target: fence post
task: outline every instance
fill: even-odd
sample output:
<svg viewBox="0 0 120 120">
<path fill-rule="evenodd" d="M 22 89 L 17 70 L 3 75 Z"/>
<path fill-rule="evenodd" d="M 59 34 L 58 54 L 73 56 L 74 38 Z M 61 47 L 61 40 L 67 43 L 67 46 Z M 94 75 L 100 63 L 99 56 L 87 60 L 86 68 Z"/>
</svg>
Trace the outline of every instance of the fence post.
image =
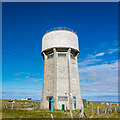
<svg viewBox="0 0 120 120">
<path fill-rule="evenodd" d="M 25 104 L 25 111 L 26 109 L 26 102 Z"/>
<path fill-rule="evenodd" d="M 118 112 L 120 112 L 120 104 L 118 104 Z"/>
<path fill-rule="evenodd" d="M 38 109 L 40 105 L 39 106 L 39 101 L 38 104 Z"/>
<path fill-rule="evenodd" d="M 107 106 L 105 109 L 105 115 L 107 112 Z"/>
<path fill-rule="evenodd" d="M 101 108 L 102 113 L 103 115 L 103 105 Z"/>
<path fill-rule="evenodd" d="M 54 120 L 53 117 L 52 113 L 51 116 L 52 120 Z"/>
<path fill-rule="evenodd" d="M 84 114 L 84 108 L 82 106 L 81 111 L 79 118 L 79 119 L 82 118 L 83 118 Z"/>
<path fill-rule="evenodd" d="M 66 107 L 66 117 L 67 115 L 67 105 Z"/>
<path fill-rule="evenodd" d="M 116 105 L 115 107 L 115 113 L 116 111 Z"/>
<path fill-rule="evenodd" d="M 110 113 L 112 113 L 111 101 L 110 104 Z"/>
<path fill-rule="evenodd" d="M 80 109 L 79 112 L 74 116 L 76 117 L 81 111 Z"/>
<path fill-rule="evenodd" d="M 6 108 L 6 103 L 4 106 L 5 110 Z"/>
<path fill-rule="evenodd" d="M 93 114 L 93 108 L 91 106 L 91 117 Z"/>
<path fill-rule="evenodd" d="M 99 115 L 99 106 L 97 106 L 97 115 Z"/>
<path fill-rule="evenodd" d="M 110 103 L 110 110 L 111 108 L 111 101 Z"/>
<path fill-rule="evenodd" d="M 33 104 L 33 113 L 34 111 L 34 102 Z"/>
<path fill-rule="evenodd" d="M 71 118 L 73 119 L 72 112 L 70 109 Z"/>
<path fill-rule="evenodd" d="M 13 108 L 13 102 L 12 104 L 12 110 Z"/>
<path fill-rule="evenodd" d="M 106 113 L 108 113 L 108 106 L 106 106 Z"/>
<path fill-rule="evenodd" d="M 119 103 L 118 105 L 118 113 L 119 111 Z"/>
<path fill-rule="evenodd" d="M 19 109 L 19 102 L 17 103 L 18 105 L 18 111 Z"/>
</svg>

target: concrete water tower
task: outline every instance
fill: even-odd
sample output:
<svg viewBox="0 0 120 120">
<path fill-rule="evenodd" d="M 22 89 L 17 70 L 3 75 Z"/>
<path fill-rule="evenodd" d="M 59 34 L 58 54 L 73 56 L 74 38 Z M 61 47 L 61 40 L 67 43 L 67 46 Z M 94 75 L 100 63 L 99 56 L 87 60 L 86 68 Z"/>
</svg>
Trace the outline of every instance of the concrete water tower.
<svg viewBox="0 0 120 120">
<path fill-rule="evenodd" d="M 42 54 L 44 61 L 44 70 L 43 87 L 41 103 L 41 107 L 42 109 L 46 108 L 50 110 L 54 109 L 53 108 L 53 104 L 55 109 L 65 109 L 67 105 L 67 109 L 71 109 L 72 110 L 77 109 L 81 109 L 81 107 L 83 107 L 80 90 L 79 75 L 78 68 L 77 57 L 79 53 L 78 41 L 78 37 L 74 31 L 70 29 L 61 27 L 59 27 L 48 31 L 45 34 L 42 39 Z M 51 99 L 53 100 L 51 105 Z"/>
</svg>

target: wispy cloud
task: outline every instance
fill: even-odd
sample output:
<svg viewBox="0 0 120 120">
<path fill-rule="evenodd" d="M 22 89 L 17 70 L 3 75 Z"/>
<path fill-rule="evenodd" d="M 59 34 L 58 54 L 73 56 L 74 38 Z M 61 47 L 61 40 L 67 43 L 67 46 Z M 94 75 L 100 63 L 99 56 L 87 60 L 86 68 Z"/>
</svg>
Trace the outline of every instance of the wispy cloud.
<svg viewBox="0 0 120 120">
<path fill-rule="evenodd" d="M 102 56 L 106 53 L 103 52 L 101 53 L 99 53 L 94 56 Z"/>
<path fill-rule="evenodd" d="M 33 74 L 31 75 L 38 76 L 41 74 L 39 73 L 35 74 Z"/>
<path fill-rule="evenodd" d="M 29 78 L 29 76 L 25 76 L 25 78 Z"/>
<path fill-rule="evenodd" d="M 33 82 L 37 82 L 42 81 L 44 80 L 41 78 L 29 78 L 25 81 Z"/>
<path fill-rule="evenodd" d="M 118 60 L 114 60 L 110 61 L 111 60 L 106 61 L 106 60 L 102 58 L 102 59 L 95 57 L 94 56 L 104 56 L 104 58 L 106 54 L 103 52 L 102 52 L 95 55 L 89 55 L 83 60 L 79 61 L 78 64 L 80 76 L 81 93 L 85 95 L 83 96 L 100 95 L 116 95 L 118 92 Z"/>
<path fill-rule="evenodd" d="M 19 72 L 21 73 L 19 74 L 30 75 L 30 73 L 23 72 Z"/>
<path fill-rule="evenodd" d="M 20 72 L 16 74 L 13 75 L 15 76 L 26 75 L 30 75 L 30 73 Z"/>
<path fill-rule="evenodd" d="M 14 74 L 14 76 L 17 76 L 13 79 L 16 80 L 22 80 L 30 82 L 36 82 L 43 81 L 43 79 L 37 76 L 41 75 L 39 73 L 35 74 L 28 73 L 20 72 L 20 74 Z M 17 78 L 16 79 L 16 77 L 17 77 Z"/>
<path fill-rule="evenodd" d="M 31 91 L 32 90 L 26 91 L 22 91 L 22 88 L 21 91 L 15 91 L 11 90 L 11 91 L 6 90 L 2 92 L 3 98 L 7 98 L 7 99 L 12 98 L 16 99 L 14 98 L 20 99 L 28 97 L 31 97 L 35 99 L 36 97 L 36 99 L 40 99 L 42 94 L 42 89 L 38 90 L 31 89 L 33 90 Z M 18 97 L 18 95 L 19 95 L 19 96 Z"/>
<path fill-rule="evenodd" d="M 86 66 L 91 64 L 95 64 L 103 60 L 99 59 L 88 59 L 83 61 L 82 61 L 77 64 L 80 66 Z"/>
<path fill-rule="evenodd" d="M 109 49 L 108 52 L 108 54 L 111 54 L 115 52 L 116 51 L 118 51 L 118 49 Z"/>
<path fill-rule="evenodd" d="M 14 74 L 14 76 L 19 76 L 21 74 Z"/>
</svg>

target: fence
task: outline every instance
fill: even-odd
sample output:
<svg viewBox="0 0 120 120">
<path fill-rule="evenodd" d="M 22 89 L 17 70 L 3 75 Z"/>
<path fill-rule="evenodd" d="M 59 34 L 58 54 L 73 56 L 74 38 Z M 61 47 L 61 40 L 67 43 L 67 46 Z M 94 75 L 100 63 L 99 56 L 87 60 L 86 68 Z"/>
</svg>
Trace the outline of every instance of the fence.
<svg viewBox="0 0 120 120">
<path fill-rule="evenodd" d="M 99 114 L 104 114 L 116 112 L 120 112 L 120 105 L 118 105 L 118 108 L 116 104 L 114 107 L 111 107 L 111 102 L 109 106 L 105 105 L 107 106 L 100 106 L 102 107 L 97 106 L 96 109 L 92 107 L 88 109 L 90 112 L 90 116 L 92 116 L 94 114 L 99 116 Z"/>
<path fill-rule="evenodd" d="M 111 114 L 116 112 L 120 112 L 120 107 L 119 103 L 118 105 L 112 105 L 111 103 L 108 105 L 100 105 L 100 104 L 95 107 L 93 106 L 92 105 L 82 110 L 79 110 L 79 112 L 74 114 L 72 114 L 73 111 L 66 110 L 68 109 L 66 108 L 64 112 L 65 112 L 65 116 L 67 117 L 70 116 L 73 120 L 73 118 L 77 118 L 75 117 L 79 114 L 81 115 L 78 117 L 83 117 L 84 114 L 84 117 L 89 117 L 95 115 L 100 116 L 98 115 L 109 114 L 107 113 Z M 36 108 L 39 109 L 40 109 L 40 102 L 35 102 L 31 101 L 29 102 L 21 102 L 9 103 L 7 102 L 3 104 L 3 108 L 8 109 L 12 109 L 19 110 L 21 109 L 26 111 L 27 110 L 33 110 L 33 113 Z M 53 110 L 53 116 L 54 118 L 54 114 L 58 111 L 54 110 Z M 31 109 L 26 109 L 28 108 L 33 108 Z"/>
<path fill-rule="evenodd" d="M 34 108 L 40 108 L 40 102 L 17 102 L 13 103 L 5 103 L 3 106 L 3 108 L 8 109 L 15 109 L 19 110 L 20 108 L 24 108 L 26 111 L 26 108 L 29 108 L 27 107 L 32 108 L 33 108 L 33 112 L 34 110 Z"/>
</svg>

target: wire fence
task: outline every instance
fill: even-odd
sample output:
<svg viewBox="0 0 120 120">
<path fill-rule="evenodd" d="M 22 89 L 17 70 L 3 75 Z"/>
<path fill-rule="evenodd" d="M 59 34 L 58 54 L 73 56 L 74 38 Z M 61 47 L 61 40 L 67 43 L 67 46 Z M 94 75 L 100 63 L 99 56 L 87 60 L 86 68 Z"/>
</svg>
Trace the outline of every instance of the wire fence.
<svg viewBox="0 0 120 120">
<path fill-rule="evenodd" d="M 61 110 L 63 109 L 59 110 L 55 109 L 54 108 L 53 106 L 53 111 L 49 111 L 49 109 L 41 109 L 40 106 L 40 101 L 17 101 L 13 103 L 5 102 L 2 107 L 5 110 L 15 110 L 15 112 L 21 110 L 23 114 L 28 115 L 29 115 L 29 111 L 32 111 L 35 115 L 38 111 L 42 115 L 50 114 L 52 116 L 48 116 L 53 120 L 55 117 L 56 119 L 56 115 L 62 115 L 62 117 L 74 119 L 77 118 L 81 119 L 82 118 L 92 118 L 96 117 L 99 118 L 101 116 L 106 116 L 110 115 L 109 116 L 115 113 L 116 114 L 120 113 L 120 104 L 112 104 L 110 103 L 109 105 L 103 104 L 91 105 L 87 105 L 87 107 L 86 108 L 82 108 L 78 110 L 68 110 L 66 106 L 64 107 L 67 109 Z"/>
</svg>

